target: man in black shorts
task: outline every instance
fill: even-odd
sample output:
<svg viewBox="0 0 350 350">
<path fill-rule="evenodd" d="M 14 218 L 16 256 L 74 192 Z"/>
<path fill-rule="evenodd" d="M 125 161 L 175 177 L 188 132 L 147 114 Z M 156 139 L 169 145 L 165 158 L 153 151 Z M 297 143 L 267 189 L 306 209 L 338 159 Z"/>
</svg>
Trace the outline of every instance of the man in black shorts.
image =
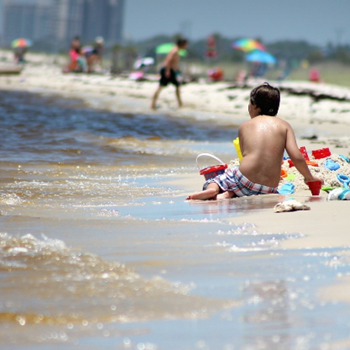
<svg viewBox="0 0 350 350">
<path fill-rule="evenodd" d="M 162 88 L 168 85 L 168 83 L 172 83 L 176 88 L 176 97 L 180 108 L 182 105 L 180 94 L 180 84 L 177 79 L 177 75 L 179 71 L 179 60 L 180 62 L 179 50 L 185 50 L 188 44 L 188 40 L 182 38 L 178 39 L 177 43 L 174 47 L 168 54 L 166 58 L 160 71 L 161 79 L 160 77 L 159 86 L 154 94 L 152 101 L 151 108 L 156 110 L 156 102 L 160 92 Z"/>
</svg>

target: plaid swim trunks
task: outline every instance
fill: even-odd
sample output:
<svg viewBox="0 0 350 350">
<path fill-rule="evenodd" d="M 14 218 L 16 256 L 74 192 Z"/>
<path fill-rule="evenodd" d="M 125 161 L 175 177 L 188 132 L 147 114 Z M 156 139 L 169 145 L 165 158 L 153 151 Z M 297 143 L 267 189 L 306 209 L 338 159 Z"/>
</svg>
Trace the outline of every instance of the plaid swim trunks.
<svg viewBox="0 0 350 350">
<path fill-rule="evenodd" d="M 228 169 L 224 174 L 219 175 L 212 179 L 207 180 L 203 186 L 203 190 L 205 190 L 210 182 L 215 182 L 220 188 L 221 192 L 232 191 L 236 197 L 250 196 L 254 195 L 265 194 L 278 193 L 278 187 L 271 187 L 254 183 L 247 178 L 239 171 L 238 167 Z"/>
</svg>

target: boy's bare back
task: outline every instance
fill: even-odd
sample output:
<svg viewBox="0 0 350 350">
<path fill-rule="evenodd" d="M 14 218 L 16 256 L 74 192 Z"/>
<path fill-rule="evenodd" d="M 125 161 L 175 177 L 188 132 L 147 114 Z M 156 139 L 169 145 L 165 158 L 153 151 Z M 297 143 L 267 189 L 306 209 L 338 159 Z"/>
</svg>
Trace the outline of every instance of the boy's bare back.
<svg viewBox="0 0 350 350">
<path fill-rule="evenodd" d="M 239 139 L 243 158 L 240 164 L 239 169 L 250 181 L 275 188 L 279 183 L 281 171 L 281 166 L 288 133 L 290 126 L 285 121 L 273 116 L 260 115 L 242 124 L 239 129 Z"/>
<path fill-rule="evenodd" d="M 305 178 L 305 181 L 312 181 L 313 179 L 308 169 L 303 157 L 297 145 L 294 132 L 289 123 L 275 116 L 259 115 L 242 124 L 239 129 L 239 139 L 243 158 L 240 164 L 239 169 L 250 181 L 264 185 L 273 187 L 277 186 L 280 180 L 281 169 L 281 165 L 283 158 L 284 150 L 286 150 L 290 158 Z"/>
</svg>

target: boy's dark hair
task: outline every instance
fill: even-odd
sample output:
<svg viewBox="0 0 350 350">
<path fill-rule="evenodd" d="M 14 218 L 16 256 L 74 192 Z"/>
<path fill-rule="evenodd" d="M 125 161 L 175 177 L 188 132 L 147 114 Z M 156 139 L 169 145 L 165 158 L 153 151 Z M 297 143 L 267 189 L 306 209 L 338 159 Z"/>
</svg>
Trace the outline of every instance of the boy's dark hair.
<svg viewBox="0 0 350 350">
<path fill-rule="evenodd" d="M 188 42 L 188 40 L 184 38 L 179 38 L 176 43 L 178 47 L 184 47 Z"/>
<path fill-rule="evenodd" d="M 254 105 L 260 108 L 260 115 L 276 116 L 278 112 L 279 108 L 280 100 L 280 92 L 278 88 L 272 87 L 269 83 L 265 82 L 265 83 L 255 88 L 251 91 L 250 98 L 250 102 Z"/>
</svg>

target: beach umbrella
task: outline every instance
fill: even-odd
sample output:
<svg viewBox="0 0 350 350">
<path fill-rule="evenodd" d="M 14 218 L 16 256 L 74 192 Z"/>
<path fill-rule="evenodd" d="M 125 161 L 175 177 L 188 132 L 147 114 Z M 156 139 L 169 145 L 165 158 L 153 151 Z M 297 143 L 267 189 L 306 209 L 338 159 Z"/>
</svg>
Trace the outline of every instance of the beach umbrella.
<svg viewBox="0 0 350 350">
<path fill-rule="evenodd" d="M 153 57 L 142 57 L 144 58 L 140 58 L 135 61 L 134 66 L 135 69 L 138 69 L 142 67 L 154 65 L 155 63 L 155 61 Z"/>
<path fill-rule="evenodd" d="M 275 57 L 269 53 L 264 51 L 256 50 L 246 55 L 246 61 L 252 62 L 256 62 L 270 64 L 275 64 L 277 61 Z"/>
<path fill-rule="evenodd" d="M 156 54 L 168 54 L 172 49 L 175 45 L 174 43 L 163 43 L 165 44 L 158 45 L 155 50 Z M 180 51 L 179 49 L 179 55 L 182 56 L 186 56 L 187 54 L 187 50 L 185 50 L 181 49 Z"/>
<path fill-rule="evenodd" d="M 14 40 L 11 42 L 11 47 L 13 48 L 26 47 L 30 47 L 32 45 L 32 41 L 29 39 L 23 38 L 19 38 Z"/>
<path fill-rule="evenodd" d="M 236 41 L 232 44 L 232 47 L 236 49 L 241 50 L 245 52 L 250 52 L 257 49 L 262 51 L 266 51 L 266 48 L 259 42 L 253 39 L 244 38 Z"/>
</svg>

